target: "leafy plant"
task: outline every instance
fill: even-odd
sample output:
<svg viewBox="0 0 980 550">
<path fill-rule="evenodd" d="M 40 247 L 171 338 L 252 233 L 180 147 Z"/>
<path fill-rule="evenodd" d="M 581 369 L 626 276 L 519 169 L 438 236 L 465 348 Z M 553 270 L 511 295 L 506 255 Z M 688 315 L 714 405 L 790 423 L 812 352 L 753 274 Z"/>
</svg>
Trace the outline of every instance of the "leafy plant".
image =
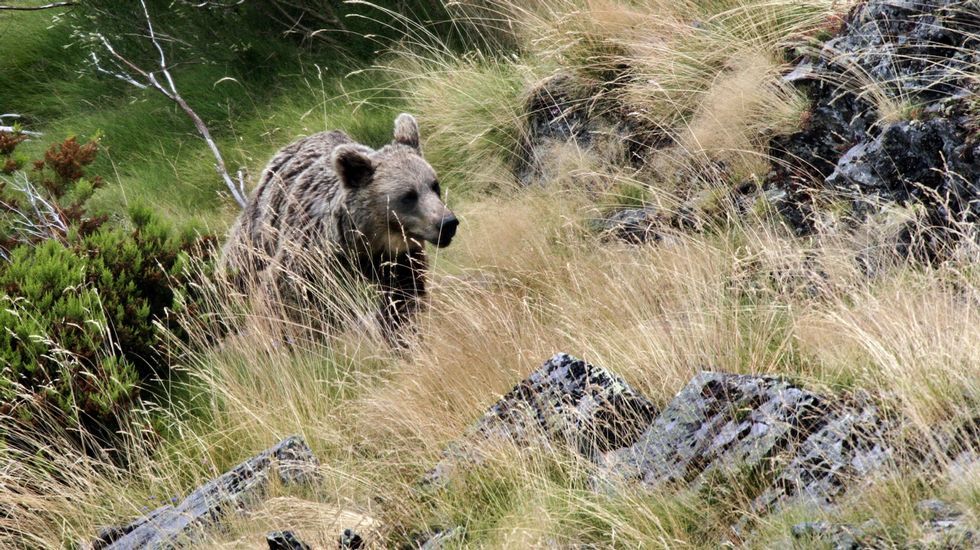
<svg viewBox="0 0 980 550">
<path fill-rule="evenodd" d="M 51 147 L 30 171 L 15 171 L 1 180 L 12 189 L 0 189 L 4 194 L 0 239 L 7 262 L 0 262 L 0 398 L 0 412 L 28 420 L 32 411 L 22 405 L 29 402 L 104 434 L 119 417 L 125 414 L 146 382 L 166 377 L 167 358 L 155 324 L 170 325 L 171 311 L 181 289 L 190 282 L 186 262 L 202 239 L 190 232 L 178 232 L 145 207 L 131 207 L 129 214 L 130 227 L 109 227 L 105 216 L 89 216 L 84 204 L 102 184 L 101 178 L 85 178 L 85 168 L 94 161 L 99 148 L 95 140 L 81 145 L 74 137 Z"/>
</svg>

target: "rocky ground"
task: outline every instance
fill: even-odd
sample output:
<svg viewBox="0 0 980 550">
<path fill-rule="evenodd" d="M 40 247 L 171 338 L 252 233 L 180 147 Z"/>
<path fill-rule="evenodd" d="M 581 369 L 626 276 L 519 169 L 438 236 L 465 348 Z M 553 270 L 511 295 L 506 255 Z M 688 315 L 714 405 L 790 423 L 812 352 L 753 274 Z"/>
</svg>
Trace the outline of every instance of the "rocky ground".
<svg viewBox="0 0 980 550">
<path fill-rule="evenodd" d="M 980 213 L 975 198 L 980 190 L 980 138 L 975 91 L 977 85 L 969 70 L 980 61 L 977 39 L 980 24 L 975 3 L 950 0 L 923 0 L 895 2 L 873 1 L 856 6 L 818 51 L 786 52 L 797 60 L 795 68 L 783 78 L 808 96 L 810 104 L 801 130 L 772 140 L 773 171 L 760 183 L 747 181 L 732 190 L 731 204 L 745 208 L 762 201 L 772 204 L 798 235 L 810 234 L 822 228 L 828 210 L 848 212 L 845 221 L 852 224 L 874 217 L 894 206 L 918 208 L 916 220 L 908 221 L 893 244 L 902 252 L 930 261 L 950 256 L 961 238 L 975 238 L 970 227 Z M 636 124 L 605 96 L 596 96 L 588 83 L 566 74 L 547 80 L 528 99 L 529 129 L 517 171 L 520 180 L 529 185 L 546 180 L 560 145 L 572 143 L 607 163 L 640 167 L 661 149 L 670 145 L 670 140 Z M 650 206 L 614 210 L 597 223 L 600 229 L 615 237 L 634 242 L 657 240 L 672 228 L 697 226 L 698 217 L 706 215 L 696 196 L 674 212 L 660 212 Z"/>
<path fill-rule="evenodd" d="M 649 492 L 676 484 L 727 483 L 754 495 L 753 513 L 732 525 L 728 542 L 751 543 L 754 519 L 786 506 L 801 503 L 833 508 L 836 498 L 876 477 L 895 472 L 916 458 L 897 454 L 903 419 L 888 417 L 860 396 L 820 395 L 780 378 L 701 372 L 660 411 L 624 380 L 604 368 L 558 353 L 493 405 L 473 427 L 444 453 L 444 457 L 420 482 L 419 491 L 432 491 L 449 482 L 457 468 L 466 468 L 482 460 L 481 450 L 504 442 L 526 448 L 572 449 L 595 464 L 592 491 L 616 491 L 637 483 Z M 177 506 L 165 506 L 122 527 L 107 528 L 89 548 L 163 548 L 175 543 L 192 541 L 204 529 L 213 529 L 227 514 L 244 512 L 259 500 L 272 471 L 285 483 L 316 484 L 316 459 L 300 438 L 290 438 L 196 490 Z M 969 514 L 937 499 L 916 503 L 924 536 L 912 546 L 920 548 L 973 548 L 980 544 L 980 528 Z M 873 548 L 887 545 L 880 525 L 872 521 L 859 526 L 833 524 L 818 520 L 794 525 L 789 535 L 796 540 L 822 541 L 834 548 Z M 949 442 L 948 451 L 954 463 L 974 463 L 980 459 L 974 446 L 975 432 Z M 420 538 L 421 548 L 450 547 L 463 536 L 466 527 L 458 526 Z M 268 533 L 270 550 L 309 548 L 289 531 Z M 368 542 L 354 530 L 337 533 L 340 548 L 361 548 Z"/>
<path fill-rule="evenodd" d="M 917 253 L 932 258 L 944 255 L 961 235 L 960 224 L 976 222 L 978 212 L 975 198 L 980 190 L 980 146 L 974 95 L 977 83 L 967 76 L 980 59 L 976 37 L 980 24 L 975 3 L 950 1 L 910 1 L 906 2 L 868 2 L 850 12 L 837 36 L 826 42 L 818 54 L 804 57 L 786 79 L 805 91 L 812 100 L 808 121 L 801 131 L 773 142 L 773 154 L 779 161 L 768 182 L 769 189 L 780 191 L 780 206 L 800 234 L 814 230 L 814 212 L 821 199 L 843 197 L 858 216 L 868 216 L 886 204 L 921 205 L 927 230 L 916 236 L 910 226 L 901 245 L 918 247 Z M 824 181 L 822 188 L 812 189 L 811 181 Z"/>
</svg>

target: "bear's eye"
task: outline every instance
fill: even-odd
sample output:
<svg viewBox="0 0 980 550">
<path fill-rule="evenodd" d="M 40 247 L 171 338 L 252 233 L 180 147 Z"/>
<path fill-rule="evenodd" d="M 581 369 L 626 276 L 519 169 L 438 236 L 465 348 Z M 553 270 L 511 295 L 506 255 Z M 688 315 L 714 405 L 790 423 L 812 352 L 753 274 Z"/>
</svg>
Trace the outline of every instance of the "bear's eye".
<svg viewBox="0 0 980 550">
<path fill-rule="evenodd" d="M 410 205 L 415 203 L 418 199 L 418 191 L 412 190 L 403 195 L 400 200 L 402 204 L 406 205 Z"/>
<path fill-rule="evenodd" d="M 441 196 L 441 192 L 439 183 L 438 181 L 434 181 L 431 186 L 432 191 L 436 194 L 440 196 Z"/>
</svg>

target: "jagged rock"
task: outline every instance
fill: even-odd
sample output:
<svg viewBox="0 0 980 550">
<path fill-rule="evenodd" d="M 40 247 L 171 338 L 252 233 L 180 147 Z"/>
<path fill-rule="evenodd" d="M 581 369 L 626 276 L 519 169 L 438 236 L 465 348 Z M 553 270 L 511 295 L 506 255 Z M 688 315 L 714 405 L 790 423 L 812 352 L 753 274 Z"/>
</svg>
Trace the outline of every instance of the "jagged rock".
<svg viewBox="0 0 980 550">
<path fill-rule="evenodd" d="M 338 547 L 342 550 L 358 550 L 364 548 L 365 544 L 363 537 L 350 529 L 345 529 L 339 538 L 338 543 Z"/>
<path fill-rule="evenodd" d="M 268 533 L 266 538 L 269 550 L 310 550 L 310 546 L 302 541 L 291 531 L 277 531 Z"/>
<path fill-rule="evenodd" d="M 828 407 L 822 398 L 776 378 L 701 372 L 671 402 L 632 446 L 607 453 L 603 458 L 604 471 L 615 478 L 641 480 L 647 487 L 656 487 L 669 482 L 690 481 L 711 470 L 751 467 L 802 439 L 821 423 Z"/>
<path fill-rule="evenodd" d="M 661 232 L 663 221 L 658 218 L 657 211 L 653 208 L 648 206 L 618 210 L 597 221 L 597 228 L 602 235 L 635 244 L 658 241 L 662 237 Z"/>
<path fill-rule="evenodd" d="M 801 234 L 813 230 L 811 183 L 823 181 L 826 190 L 852 197 L 858 214 L 874 207 L 875 201 L 924 204 L 928 209 L 927 223 L 944 226 L 956 221 L 976 221 L 980 214 L 975 198 L 980 194 L 980 151 L 977 147 L 977 122 L 970 109 L 975 81 L 970 75 L 980 61 L 980 9 L 975 0 L 873 0 L 853 8 L 837 36 L 824 44 L 819 54 L 807 57 L 785 78 L 809 94 L 813 103 L 802 131 L 774 141 L 771 149 L 777 161 L 767 184 L 787 192 L 779 207 Z M 878 120 L 882 114 L 872 98 L 883 93 L 908 103 L 906 113 L 897 113 L 907 120 L 895 120 L 896 113 L 888 113 L 892 122 Z M 954 232 L 939 234 L 932 246 L 945 242 Z"/>
<path fill-rule="evenodd" d="M 871 404 L 855 408 L 810 392 L 778 378 L 701 372 L 679 393 L 632 446 L 606 453 L 602 458 L 600 472 L 594 480 L 597 487 L 618 482 L 639 481 L 650 489 L 672 483 L 702 484 L 713 475 L 748 477 L 733 482 L 753 484 L 742 489 L 754 497 L 753 513 L 762 514 L 802 498 L 812 502 L 828 503 L 845 489 L 852 480 L 870 476 L 889 464 L 892 452 L 888 445 L 890 423 L 882 419 Z M 732 526 L 738 536 L 745 535 L 748 519 Z"/>
<path fill-rule="evenodd" d="M 864 529 L 846 525 L 831 524 L 825 521 L 807 522 L 794 525 L 791 529 L 791 533 L 794 539 L 805 541 L 814 541 L 818 540 L 827 542 L 830 548 L 834 550 L 855 550 L 863 548 L 875 548 L 879 547 L 876 543 L 882 542 L 876 537 L 866 534 Z"/>
<path fill-rule="evenodd" d="M 936 229 L 923 237 L 935 240 L 920 250 L 908 250 L 924 257 L 934 256 L 950 237 L 939 230 L 960 221 L 977 221 L 980 209 L 976 199 L 980 194 L 980 156 L 974 152 L 966 120 L 942 117 L 932 117 L 928 119 L 896 122 L 885 126 L 877 137 L 854 146 L 840 158 L 834 171 L 826 180 L 827 184 L 838 190 L 853 190 L 855 208 L 860 212 L 872 210 L 883 200 L 901 205 L 920 204 L 926 207 L 925 222 Z"/>
<path fill-rule="evenodd" d="M 979 43 L 975 33 L 980 27 L 980 12 L 974 0 L 873 0 L 856 8 L 845 23 L 846 29 L 837 37 L 825 44 L 822 58 L 842 71 L 847 70 L 852 78 L 868 78 L 880 85 L 900 85 L 907 92 L 927 101 L 970 93 L 970 69 L 978 59 L 975 47 Z"/>
<path fill-rule="evenodd" d="M 839 407 L 831 412 L 817 429 L 811 432 L 795 452 L 791 461 L 778 475 L 773 483 L 755 500 L 754 507 L 755 511 L 763 511 L 777 507 L 792 499 L 803 499 L 821 504 L 826 503 L 845 489 L 850 481 L 867 477 L 887 465 L 892 457 L 892 450 L 887 444 L 889 423 L 884 421 L 873 406 L 866 405 L 859 410 L 849 407 Z"/>
<path fill-rule="evenodd" d="M 172 506 L 166 505 L 156 509 L 126 525 L 120 526 L 112 526 L 102 527 L 99 531 L 95 539 L 90 546 L 91 550 L 99 550 L 106 547 L 148 522 L 151 522 L 161 514 L 172 510 Z"/>
<path fill-rule="evenodd" d="M 425 482 L 438 485 L 447 481 L 458 462 L 480 461 L 468 443 L 497 439 L 512 441 L 522 445 L 566 445 L 588 457 L 631 444 L 649 423 L 656 412 L 655 406 L 615 374 L 560 352 L 547 361 L 488 410 L 461 442 L 448 449 L 443 460 L 426 476 Z"/>
<path fill-rule="evenodd" d="M 889 125 L 872 141 L 860 143 L 849 150 L 839 159 L 834 171 L 826 180 L 828 184 L 840 189 L 853 188 L 863 196 L 884 197 L 900 202 L 905 202 L 913 198 L 920 200 L 929 198 L 923 193 L 937 192 L 945 185 L 950 185 L 952 177 L 947 171 L 946 163 L 959 157 L 955 150 L 964 142 L 952 120 L 943 118 L 937 118 L 926 121 L 916 120 L 899 122 Z"/>
<path fill-rule="evenodd" d="M 104 530 L 99 539 L 93 542 L 93 549 L 105 548 L 114 550 L 168 548 L 174 546 L 176 542 L 192 539 L 196 531 L 220 520 L 225 514 L 246 509 L 262 496 L 271 475 L 275 474 L 284 483 L 311 483 L 317 479 L 318 461 L 301 437 L 291 436 L 273 447 L 240 464 L 231 470 L 197 489 L 175 506 L 164 506 L 126 526 Z"/>
</svg>

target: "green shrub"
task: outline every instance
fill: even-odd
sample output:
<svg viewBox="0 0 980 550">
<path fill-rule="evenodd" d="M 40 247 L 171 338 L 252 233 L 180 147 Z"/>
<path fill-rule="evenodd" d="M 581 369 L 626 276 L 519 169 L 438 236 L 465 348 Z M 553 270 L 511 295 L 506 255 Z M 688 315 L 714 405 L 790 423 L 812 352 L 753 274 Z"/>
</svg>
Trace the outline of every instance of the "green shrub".
<svg viewBox="0 0 980 550">
<path fill-rule="evenodd" d="M 84 178 L 84 168 L 94 157 L 98 147 L 93 142 L 80 147 L 72 138 L 49 149 L 45 161 L 38 161 L 30 173 L 16 172 L 4 177 L 8 183 L 19 177 L 21 197 L 7 188 L 3 196 L 5 208 L 0 214 L 0 243 L 7 245 L 6 260 L 0 263 L 0 414 L 14 414 L 26 421 L 35 409 L 22 407 L 28 402 L 99 434 L 112 433 L 118 419 L 128 411 L 142 388 L 152 388 L 152 381 L 167 377 L 167 357 L 155 322 L 169 327 L 177 294 L 190 283 L 186 262 L 193 250 L 204 250 L 197 235 L 177 232 L 146 207 L 131 208 L 127 227 L 112 227 L 102 217 L 89 217 L 83 206 L 95 186 Z M 30 204 L 40 199 L 51 205 L 48 214 L 38 215 Z M 51 230 L 45 239 L 36 229 L 46 222 Z M 29 185 L 33 196 L 28 198 L 24 185 Z"/>
</svg>

